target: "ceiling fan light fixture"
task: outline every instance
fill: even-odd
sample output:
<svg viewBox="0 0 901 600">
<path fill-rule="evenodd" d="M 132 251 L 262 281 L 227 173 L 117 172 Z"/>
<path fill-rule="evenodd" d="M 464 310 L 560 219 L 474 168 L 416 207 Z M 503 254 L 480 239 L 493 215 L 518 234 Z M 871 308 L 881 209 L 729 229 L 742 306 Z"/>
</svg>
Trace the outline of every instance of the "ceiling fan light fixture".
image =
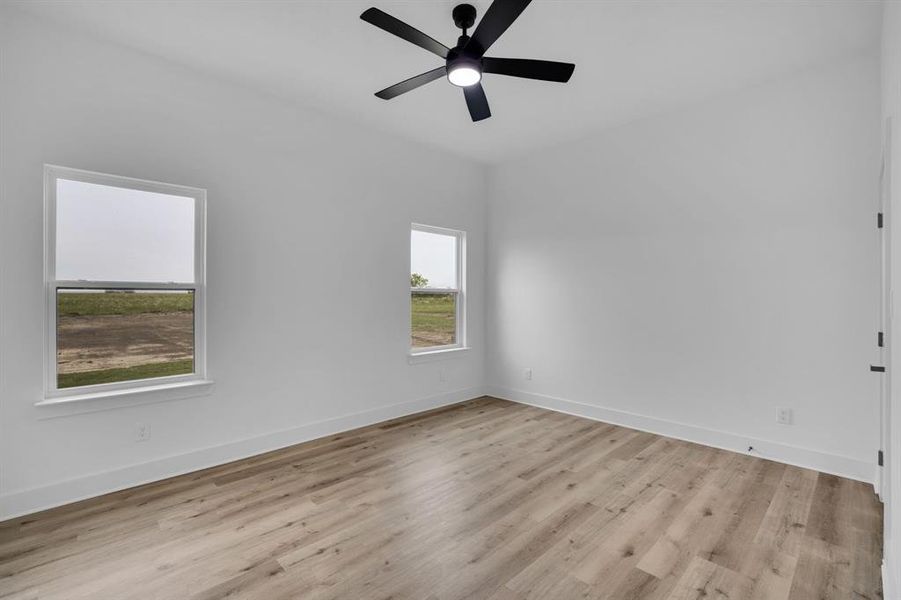
<svg viewBox="0 0 901 600">
<path fill-rule="evenodd" d="M 468 87 L 479 83 L 481 79 L 481 72 L 477 69 L 471 66 L 457 66 L 457 67 L 449 69 L 447 76 L 451 84 L 460 87 Z"/>
<path fill-rule="evenodd" d="M 573 63 L 515 58 L 500 58 L 485 56 L 486 52 L 513 23 L 532 0 L 492 0 L 471 36 L 467 33 L 476 23 L 476 8 L 470 4 L 458 4 L 452 11 L 453 22 L 462 32 L 453 48 L 446 46 L 406 23 L 374 7 L 369 8 L 360 15 L 361 19 L 395 36 L 430 52 L 445 60 L 444 65 L 404 80 L 377 92 L 375 96 L 383 100 L 390 100 L 446 76 L 451 85 L 462 88 L 465 101 L 473 122 L 481 121 L 492 116 L 485 92 L 480 82 L 484 73 L 529 79 L 564 83 L 569 81 L 575 67 Z"/>
</svg>

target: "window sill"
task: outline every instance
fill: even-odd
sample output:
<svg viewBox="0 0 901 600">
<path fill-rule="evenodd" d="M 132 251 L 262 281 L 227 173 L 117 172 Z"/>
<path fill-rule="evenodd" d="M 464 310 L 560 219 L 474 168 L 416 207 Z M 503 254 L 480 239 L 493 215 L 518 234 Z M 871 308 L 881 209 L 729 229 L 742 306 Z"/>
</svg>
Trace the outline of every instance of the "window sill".
<svg viewBox="0 0 901 600">
<path fill-rule="evenodd" d="M 455 358 L 459 358 L 465 355 L 471 349 L 468 347 L 458 347 L 412 353 L 408 355 L 408 361 L 410 365 Z"/>
<path fill-rule="evenodd" d="M 48 418 L 93 412 L 150 403 L 194 397 L 208 394 L 213 384 L 213 380 L 203 379 L 184 381 L 124 389 L 108 390 L 97 392 L 46 397 L 34 405 L 46 411 L 42 418 Z"/>
</svg>

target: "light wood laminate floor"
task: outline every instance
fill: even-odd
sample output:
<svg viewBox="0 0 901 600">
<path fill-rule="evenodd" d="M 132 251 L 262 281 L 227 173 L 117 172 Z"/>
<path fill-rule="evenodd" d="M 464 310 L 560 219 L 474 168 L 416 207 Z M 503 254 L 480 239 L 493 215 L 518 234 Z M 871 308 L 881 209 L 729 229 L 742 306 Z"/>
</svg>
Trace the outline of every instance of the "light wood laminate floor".
<svg viewBox="0 0 901 600">
<path fill-rule="evenodd" d="M 325 599 L 556 599 L 856 600 L 880 598 L 882 512 L 870 485 L 782 464 L 490 398 L 485 398 L 337 435 L 238 462 L 101 497 L 0 524 L 0 598 L 90 600 Z"/>
</svg>

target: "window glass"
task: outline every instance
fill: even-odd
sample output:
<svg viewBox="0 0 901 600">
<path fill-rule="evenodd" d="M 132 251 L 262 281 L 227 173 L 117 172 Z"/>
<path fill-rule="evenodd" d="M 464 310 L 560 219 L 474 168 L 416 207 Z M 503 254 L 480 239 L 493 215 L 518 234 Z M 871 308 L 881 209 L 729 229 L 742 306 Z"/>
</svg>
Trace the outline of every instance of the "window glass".
<svg viewBox="0 0 901 600">
<path fill-rule="evenodd" d="M 191 290 L 82 289 L 57 288 L 57 388 L 62 388 L 189 374 L 194 371 L 194 294 Z"/>
<path fill-rule="evenodd" d="M 420 283 L 411 287 L 453 289 L 457 287 L 457 236 L 447 235 L 417 230 L 413 229 L 411 233 L 411 273 L 414 277 L 411 283 Z"/>
<path fill-rule="evenodd" d="M 457 295 L 453 293 L 441 294 L 411 292 L 411 348 L 420 348 L 451 345 L 456 344 L 457 311 L 456 306 Z"/>
<path fill-rule="evenodd" d="M 194 283 L 195 238 L 194 198 L 145 191 L 58 178 L 56 192 L 56 280 L 157 282 Z"/>
</svg>

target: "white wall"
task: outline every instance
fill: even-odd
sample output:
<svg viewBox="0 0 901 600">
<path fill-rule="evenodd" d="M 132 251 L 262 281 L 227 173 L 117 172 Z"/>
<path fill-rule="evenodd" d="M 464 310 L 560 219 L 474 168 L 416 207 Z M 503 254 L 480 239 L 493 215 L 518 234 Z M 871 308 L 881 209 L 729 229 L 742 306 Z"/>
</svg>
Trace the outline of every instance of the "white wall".
<svg viewBox="0 0 901 600">
<path fill-rule="evenodd" d="M 497 395 L 744 451 L 751 445 L 762 455 L 872 481 L 878 444 L 878 377 L 867 370 L 875 359 L 879 279 L 875 216 L 878 194 L 879 146 L 879 64 L 876 56 L 861 56 L 557 147 L 501 167 L 495 172 L 489 216 L 488 333 L 491 344 L 489 378 Z M 791 426 L 776 424 L 776 407 L 791 407 L 795 421 Z"/>
<path fill-rule="evenodd" d="M 901 352 L 891 351 L 897 340 L 901 340 L 901 319 L 891 319 L 888 338 L 887 377 L 889 400 L 885 417 L 888 423 L 883 488 L 885 535 L 883 581 L 885 598 L 894 598 L 901 595 L 901 520 L 901 386 L 891 385 L 894 373 L 901 373 Z M 901 3 L 885 1 L 883 17 L 882 56 L 882 110 L 883 132 L 890 118 L 891 161 L 886 166 L 890 195 L 886 209 L 889 232 L 901 232 L 901 210 L 897 207 L 901 193 Z M 901 282 L 901 245 L 897 242 L 898 234 L 894 233 L 889 260 L 891 289 Z M 891 313 L 901 314 L 901 295 L 893 292 L 891 296 L 895 303 Z"/>
<path fill-rule="evenodd" d="M 83 37 L 9 11 L 0 30 L 0 454 L 0 518 L 191 469 L 315 436 L 477 395 L 483 383 L 483 285 L 485 173 L 480 166 L 261 95 L 151 57 Z M 207 396 L 140 405 L 120 400 L 117 409 L 66 416 L 67 412 L 34 406 L 42 397 L 42 165 L 46 163 L 208 188 L 209 371 L 216 384 Z M 412 221 L 462 229 L 469 233 L 469 335 L 473 349 L 464 358 L 418 365 L 408 365 L 409 226 Z M 151 425 L 152 440 L 135 443 L 137 423 Z M 446 382 L 439 381 L 438 369 L 446 370 Z"/>
</svg>

